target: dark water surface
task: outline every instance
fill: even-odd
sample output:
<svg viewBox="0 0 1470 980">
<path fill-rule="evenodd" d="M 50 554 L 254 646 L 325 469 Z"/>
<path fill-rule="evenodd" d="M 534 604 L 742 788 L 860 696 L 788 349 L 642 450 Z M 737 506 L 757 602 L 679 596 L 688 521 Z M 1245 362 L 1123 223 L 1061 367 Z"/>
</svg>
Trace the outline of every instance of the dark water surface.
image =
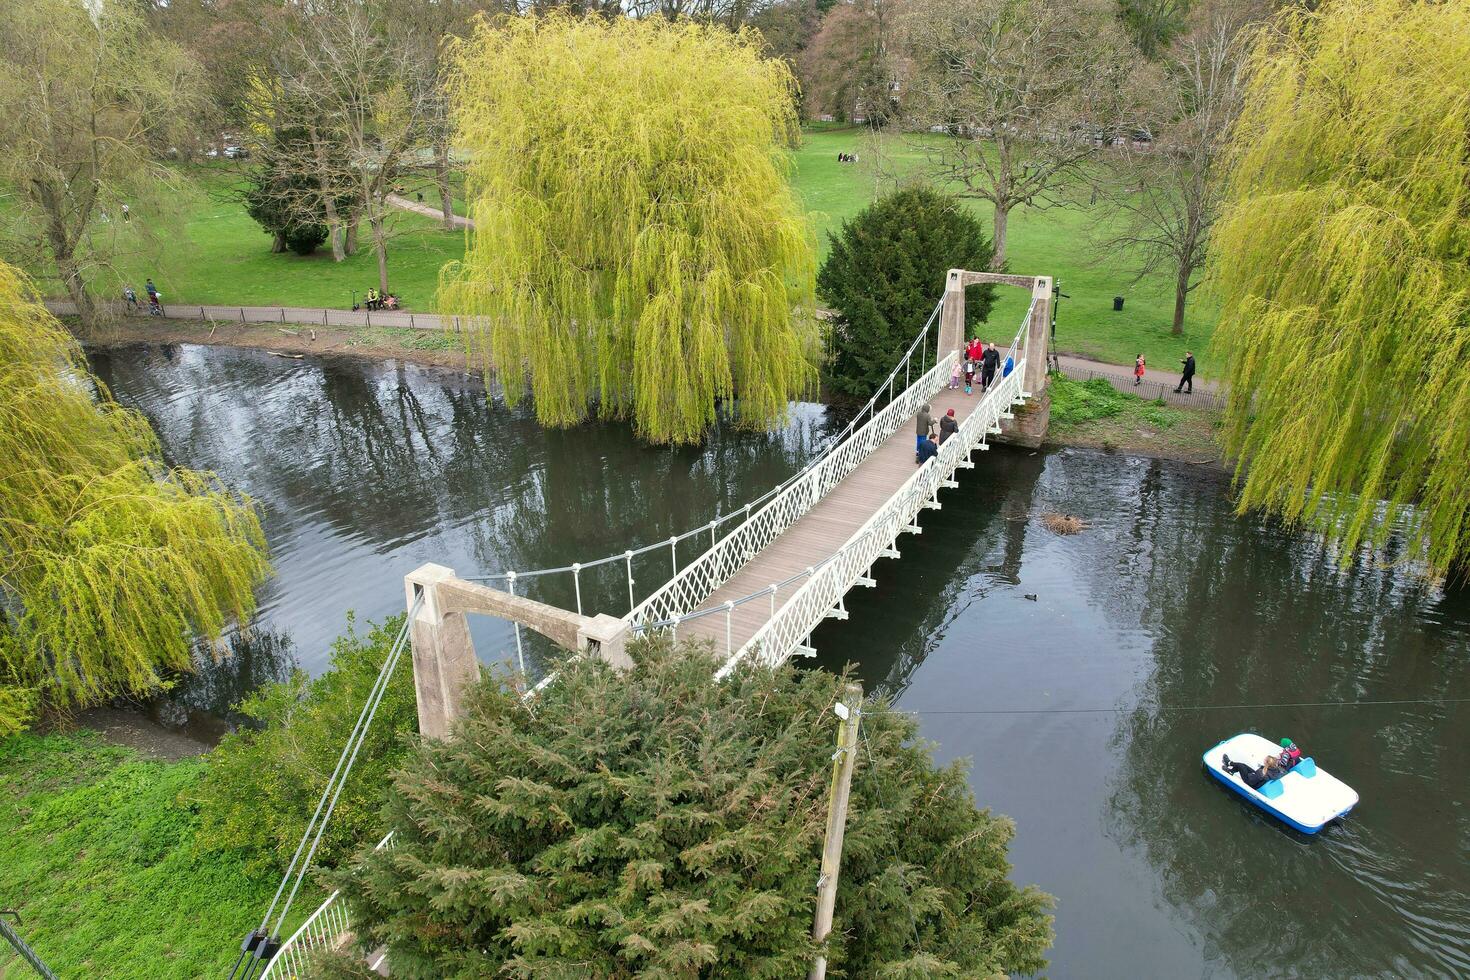
<svg viewBox="0 0 1470 980">
<path fill-rule="evenodd" d="M 972 757 L 971 782 L 980 801 L 1017 820 L 1014 877 L 1058 896 L 1053 977 L 1470 976 L 1470 703 L 1319 704 L 1470 699 L 1470 593 L 1442 591 L 1366 561 L 1339 572 L 1332 555 L 1308 538 L 1231 516 L 1229 484 L 1220 474 L 1176 464 L 1072 451 L 1037 454 L 999 450 L 986 455 L 900 545 L 903 559 L 878 565 L 878 587 L 849 595 L 850 620 L 825 624 L 814 637 L 823 667 L 853 662 L 868 688 L 917 713 L 940 758 Z M 613 424 L 546 433 L 524 412 L 489 406 L 477 382 L 412 366 L 282 359 L 250 352 L 183 346 L 91 352 L 95 368 L 122 400 L 149 415 L 174 461 L 213 470 L 260 501 L 278 575 L 263 595 L 263 628 L 232 671 L 212 672 L 203 685 L 219 700 L 278 670 L 288 655 L 315 672 L 350 608 L 373 619 L 403 610 L 402 574 L 429 560 L 470 572 L 564 564 L 662 539 L 740 504 L 796 469 L 826 436 L 822 409 L 799 405 L 792 428 L 772 437 L 723 431 L 701 450 L 649 450 Z M 1363 796 L 1351 818 L 1314 839 L 1283 829 L 1211 781 L 1199 768 L 1202 751 L 1242 729 L 1289 736 Z M 627 587 L 621 578 L 583 583 L 587 607 L 625 612 Z M 514 655 L 510 630 L 488 621 L 477 625 L 476 644 L 487 661 Z M 1048 510 L 1078 514 L 1090 524 L 1083 534 L 1059 538 L 1039 523 Z M 652 562 L 635 573 L 651 586 L 667 568 Z"/>
</svg>

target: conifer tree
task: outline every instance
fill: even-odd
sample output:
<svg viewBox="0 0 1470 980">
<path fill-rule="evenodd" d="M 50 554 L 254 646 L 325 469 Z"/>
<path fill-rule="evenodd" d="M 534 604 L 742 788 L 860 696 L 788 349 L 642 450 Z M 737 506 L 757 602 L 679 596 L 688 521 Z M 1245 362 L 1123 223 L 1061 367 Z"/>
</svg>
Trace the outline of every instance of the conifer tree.
<svg viewBox="0 0 1470 980">
<path fill-rule="evenodd" d="M 15 269 L 0 261 L 0 723 L 19 728 L 41 702 L 64 707 L 93 703 L 117 694 L 150 692 L 166 672 L 190 669 L 195 637 L 217 641 L 228 620 L 244 620 L 254 610 L 254 590 L 268 572 L 263 535 L 253 506 L 205 473 L 167 467 L 145 418 L 118 405 L 88 370 L 76 341 L 39 305 Z"/>
<path fill-rule="evenodd" d="M 1438 573 L 1470 562 L 1470 219 L 1466 204 L 1470 178 L 1470 4 L 1383 0 L 1335 0 L 1313 11 L 1294 6 L 1282 12 L 1254 51 L 1242 115 L 1237 125 L 1227 206 L 1214 234 L 1210 258 L 1222 309 L 1216 335 L 1231 387 L 1223 440 L 1239 461 L 1241 509 L 1259 507 L 1293 521 L 1319 525 L 1341 544 L 1345 561 L 1360 543 L 1382 543 L 1403 516 L 1416 554 Z"/>
<path fill-rule="evenodd" d="M 899 190 L 868 206 L 831 238 L 831 249 L 818 277 L 819 293 L 839 314 L 831 339 L 832 352 L 824 376 L 825 387 L 838 394 L 865 400 L 887 376 L 923 326 L 943 290 L 948 269 L 988 270 L 993 250 L 978 220 L 959 201 L 924 186 Z M 987 318 L 995 297 L 993 284 L 972 285 L 966 292 L 966 338 Z"/>
<path fill-rule="evenodd" d="M 574 18 L 559 14 L 482 25 L 461 45 L 450 91 L 458 145 L 470 155 L 465 184 L 469 211 L 475 222 L 463 263 L 445 270 L 439 301 L 446 312 L 474 314 L 473 350 L 514 403 L 529 385 L 538 416 L 547 425 L 569 425 L 583 419 L 593 403 L 602 417 L 631 418 L 640 434 L 654 442 L 689 443 L 702 438 L 722 400 L 734 399 L 734 417 L 746 426 L 763 427 L 784 419 L 789 400 L 809 391 L 814 378 L 813 251 L 810 232 L 787 182 L 786 144 L 796 137 L 793 78 L 784 62 L 760 57 L 758 35 L 686 20 Z"/>
<path fill-rule="evenodd" d="M 716 659 L 708 650 L 659 640 L 633 644 L 634 669 L 621 674 L 594 660 L 574 662 L 531 704 L 487 679 L 475 689 L 451 740 L 423 745 L 396 776 L 384 813 L 395 835 L 392 849 L 364 851 L 355 865 L 334 874 L 352 905 L 357 940 L 369 949 L 386 944 L 394 977 L 800 977 L 817 951 L 810 937 L 836 722 L 831 709 L 844 680 L 826 672 L 749 668 L 715 684 Z M 1010 883 L 1006 851 L 1012 823 L 977 808 L 959 763 L 936 768 L 910 717 L 870 703 L 862 713 L 863 751 L 857 763 L 829 956 L 834 973 L 854 977 L 994 976 L 1039 970 L 1052 935 L 1046 895 Z M 359 968 L 347 960 L 328 967 L 331 975 L 351 975 Z"/>
</svg>

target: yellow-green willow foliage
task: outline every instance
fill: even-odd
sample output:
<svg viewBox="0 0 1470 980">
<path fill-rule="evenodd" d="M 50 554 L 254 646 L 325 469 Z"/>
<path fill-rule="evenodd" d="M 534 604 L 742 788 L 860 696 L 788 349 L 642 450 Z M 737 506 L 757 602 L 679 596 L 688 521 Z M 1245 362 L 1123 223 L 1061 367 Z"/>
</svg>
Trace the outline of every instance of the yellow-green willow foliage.
<svg viewBox="0 0 1470 980">
<path fill-rule="evenodd" d="M 1238 455 L 1242 508 L 1260 507 L 1294 521 L 1319 522 L 1350 552 L 1361 543 L 1382 543 L 1395 519 L 1406 516 L 1433 572 L 1442 572 L 1470 559 L 1470 152 L 1470 2 L 1416 3 L 1403 0 L 1341 0 L 1312 13 L 1294 9 L 1281 15 L 1260 41 L 1251 61 L 1246 104 L 1236 133 L 1227 210 L 1215 228 L 1212 250 L 1213 278 L 1223 305 L 1216 346 L 1226 356 L 1231 393 L 1223 434 L 1228 450 Z"/>
<path fill-rule="evenodd" d="M 193 638 L 217 639 L 229 620 L 244 620 L 254 609 L 254 589 L 268 573 L 263 534 L 251 504 L 220 487 L 211 475 L 165 466 L 145 418 L 118 405 L 89 373 L 75 341 L 33 298 L 17 271 L 0 261 L 0 725 L 13 730 L 42 702 L 62 707 L 82 705 L 120 693 L 143 693 L 158 685 L 162 671 L 190 669 Z"/>
<path fill-rule="evenodd" d="M 564 426 L 583 419 L 594 401 L 603 417 L 632 418 L 640 435 L 657 442 L 697 442 L 714 420 L 717 400 L 734 397 L 740 424 L 761 428 L 784 418 L 788 402 L 814 384 L 813 238 L 789 186 L 785 148 L 795 136 L 794 80 L 784 63 L 759 56 L 757 35 L 662 18 L 602 20 L 555 15 L 482 24 L 456 51 L 456 71 L 450 90 L 458 144 L 470 155 L 465 189 L 474 223 L 463 264 L 445 269 L 439 300 L 445 312 L 474 315 L 471 350 L 485 369 L 495 366 L 508 400 L 515 402 L 528 384 L 541 421 Z"/>
</svg>

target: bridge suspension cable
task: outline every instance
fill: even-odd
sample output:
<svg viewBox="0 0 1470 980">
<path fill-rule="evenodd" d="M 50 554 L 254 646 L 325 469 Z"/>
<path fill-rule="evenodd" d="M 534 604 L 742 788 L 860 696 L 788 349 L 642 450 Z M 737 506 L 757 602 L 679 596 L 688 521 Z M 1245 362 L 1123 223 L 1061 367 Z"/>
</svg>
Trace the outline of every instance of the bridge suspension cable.
<svg viewBox="0 0 1470 980">
<path fill-rule="evenodd" d="M 230 973 L 232 979 L 249 980 L 260 966 L 266 968 L 280 947 L 280 932 L 303 881 L 364 741 L 408 641 L 414 618 L 423 605 L 423 595 L 415 598 L 365 701 L 353 728 L 283 877 L 258 927 L 242 940 L 240 953 Z M 273 927 L 268 924 L 279 905 L 280 910 Z M 281 900 L 289 883 L 291 887 L 283 904 Z"/>
<path fill-rule="evenodd" d="M 640 634 L 657 629 L 671 629 L 677 632 L 677 627 L 683 623 L 722 613 L 729 614 L 735 608 L 764 597 L 771 598 L 774 614 L 774 597 L 780 590 L 799 580 L 811 578 L 815 573 L 853 549 L 862 545 L 862 537 L 872 532 L 868 529 L 860 532 L 838 549 L 812 565 L 779 581 L 735 599 L 681 614 L 641 623 L 634 623 L 633 631 Z M 1034 307 L 1034 302 L 1007 350 L 1006 359 L 1014 365 L 1017 361 L 1017 355 Z M 734 650 L 728 650 L 728 654 L 733 654 Z"/>
<path fill-rule="evenodd" d="M 775 486 L 738 508 L 707 523 L 657 542 L 585 562 L 576 562 L 563 566 L 526 571 L 509 570 L 464 577 L 470 581 L 490 582 L 499 581 L 514 582 L 538 577 L 572 573 L 578 610 L 581 614 L 581 572 L 620 562 L 626 565 L 631 608 L 637 604 L 633 600 L 632 559 L 668 547 L 677 573 L 677 547 L 680 542 L 706 534 L 710 536 L 710 546 L 714 545 L 718 529 L 730 521 L 747 519 L 755 509 L 777 496 L 802 478 L 848 438 L 865 416 L 871 418 L 881 395 L 886 394 L 891 401 L 894 382 L 902 371 L 905 391 L 910 385 L 910 371 L 913 354 L 920 353 L 920 377 L 928 371 L 927 355 L 929 335 L 944 306 L 942 297 L 934 307 L 923 328 L 900 357 L 886 378 L 880 382 L 869 399 L 853 416 L 842 430 L 831 438 L 823 448 L 799 470 Z"/>
</svg>

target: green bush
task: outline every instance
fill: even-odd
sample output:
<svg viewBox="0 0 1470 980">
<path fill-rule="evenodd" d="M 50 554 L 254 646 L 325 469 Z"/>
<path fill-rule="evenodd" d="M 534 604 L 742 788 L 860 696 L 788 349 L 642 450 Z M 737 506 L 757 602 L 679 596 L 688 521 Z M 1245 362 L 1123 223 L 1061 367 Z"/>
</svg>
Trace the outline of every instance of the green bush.
<svg viewBox="0 0 1470 980">
<path fill-rule="evenodd" d="M 877 201 L 843 224 L 840 235 L 831 237 L 831 250 L 816 279 L 820 295 L 838 314 L 832 333 L 832 351 L 822 378 L 827 389 L 837 395 L 866 400 L 878 387 L 922 328 L 943 291 L 947 271 L 953 267 L 984 271 L 992 260 L 993 248 L 971 211 L 953 199 L 930 188 L 902 189 Z M 987 318 L 994 301 L 994 285 L 971 286 L 966 292 L 966 338 L 973 336 L 975 327 Z"/>
<path fill-rule="evenodd" d="M 487 680 L 472 691 L 454 739 L 422 745 L 395 776 L 384 812 L 396 834 L 393 849 L 362 851 L 357 862 L 330 875 L 352 903 L 355 930 L 364 949 L 387 945 L 394 977 L 791 977 L 804 975 L 816 948 L 810 937 L 836 727 L 832 708 L 843 679 L 822 671 L 747 669 L 714 684 L 717 660 L 707 649 L 658 641 L 633 644 L 634 668 L 621 674 L 596 661 L 572 662 L 533 704 Z M 993 976 L 1039 970 L 1052 936 L 1047 895 L 1011 883 L 1006 851 L 1014 825 L 977 808 L 960 763 L 936 767 L 913 719 L 873 703 L 865 708 L 829 956 L 834 970 L 853 977 Z M 328 972 L 354 976 L 358 968 L 339 964 Z"/>
<path fill-rule="evenodd" d="M 1170 429 L 1184 417 L 1178 409 L 1170 408 L 1160 399 L 1146 400 L 1132 394 L 1119 391 L 1105 378 L 1094 378 L 1087 381 L 1077 381 L 1058 374 L 1051 374 L 1048 389 L 1051 399 L 1051 425 L 1061 433 L 1099 420 L 1117 418 L 1162 430 Z"/>
<path fill-rule="evenodd" d="M 314 680 L 298 670 L 285 682 L 266 685 L 242 703 L 239 709 L 260 727 L 230 735 L 212 752 L 197 794 L 203 820 L 200 837 L 205 845 L 219 851 L 242 851 L 253 869 L 281 873 L 288 864 L 403 620 L 402 615 L 371 627 L 366 637 L 358 635 L 350 617 L 348 632 L 333 644 L 330 670 Z M 315 864 L 329 867 L 369 837 L 377 838 L 378 813 L 392 770 L 403 761 L 418 725 L 410 655 L 405 652 L 391 681 L 316 855 Z"/>
<path fill-rule="evenodd" d="M 92 732 L 69 735 L 20 735 L 0 740 L 0 768 L 6 789 L 0 798 L 0 907 L 20 909 L 26 939 L 59 976 L 107 978 L 188 978 L 223 975 L 236 955 L 240 938 L 264 909 L 276 882 L 273 877 L 252 876 L 235 855 L 203 854 L 197 845 L 200 816 L 189 800 L 205 769 L 201 759 L 170 763 L 141 760 L 132 750 L 107 745 Z M 0 942 L 0 977 L 30 977 L 29 967 Z"/>
</svg>

